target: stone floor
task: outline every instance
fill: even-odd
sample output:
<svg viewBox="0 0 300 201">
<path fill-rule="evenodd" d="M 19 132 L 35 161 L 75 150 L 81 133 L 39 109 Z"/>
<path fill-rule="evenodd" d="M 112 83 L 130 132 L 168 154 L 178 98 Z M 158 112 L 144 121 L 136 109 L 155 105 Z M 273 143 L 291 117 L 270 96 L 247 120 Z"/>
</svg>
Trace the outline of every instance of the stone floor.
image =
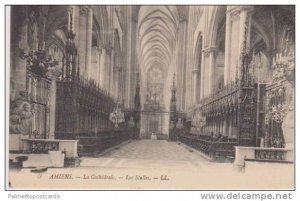
<svg viewBox="0 0 300 201">
<path fill-rule="evenodd" d="M 117 147 L 113 150 L 105 154 L 100 157 L 93 158 L 89 157 L 81 157 L 81 167 L 106 167 L 147 168 L 170 169 L 193 168 L 197 168 L 205 163 L 205 166 L 209 165 L 211 162 L 204 158 L 197 152 L 187 148 L 180 143 L 175 142 L 171 142 L 163 140 L 137 140 L 135 141 L 130 141 L 130 142 Z"/>
<path fill-rule="evenodd" d="M 26 188 L 67 189 L 169 189 L 200 189 L 204 190 L 227 189 L 289 189 L 293 188 L 293 166 L 283 166 L 271 164 L 253 164 L 250 169 L 244 172 L 236 169 L 232 163 L 222 163 L 212 162 L 202 157 L 200 153 L 185 146 L 180 143 L 160 140 L 137 140 L 123 144 L 100 156 L 96 157 L 82 157 L 80 166 L 75 168 L 49 168 L 47 172 L 36 174 L 25 168 L 19 171 L 10 171 L 9 178 L 12 184 L 13 188 L 22 189 Z M 56 175 L 64 175 L 66 174 L 70 175 L 71 179 L 51 179 Z"/>
<path fill-rule="evenodd" d="M 178 142 L 172 142 L 164 140 L 135 140 L 137 141 L 132 141 L 125 145 L 120 148 L 106 154 L 107 157 L 120 158 L 140 159 L 155 160 L 169 160 L 190 161 L 201 161 L 206 162 L 207 160 L 201 157 L 195 152 L 190 152 L 187 148 L 183 146 Z"/>
</svg>

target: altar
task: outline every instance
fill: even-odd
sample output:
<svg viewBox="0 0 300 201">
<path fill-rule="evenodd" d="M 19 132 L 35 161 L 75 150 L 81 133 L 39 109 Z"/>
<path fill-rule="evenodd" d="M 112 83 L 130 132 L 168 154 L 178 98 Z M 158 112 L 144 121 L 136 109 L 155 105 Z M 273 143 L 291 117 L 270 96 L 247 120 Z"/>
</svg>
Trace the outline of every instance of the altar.
<svg viewBox="0 0 300 201">
<path fill-rule="evenodd" d="M 147 111 L 145 110 L 141 112 L 141 124 L 140 137 L 146 139 L 168 139 L 169 137 L 169 113 L 156 111 L 157 112 L 151 111 Z"/>
</svg>

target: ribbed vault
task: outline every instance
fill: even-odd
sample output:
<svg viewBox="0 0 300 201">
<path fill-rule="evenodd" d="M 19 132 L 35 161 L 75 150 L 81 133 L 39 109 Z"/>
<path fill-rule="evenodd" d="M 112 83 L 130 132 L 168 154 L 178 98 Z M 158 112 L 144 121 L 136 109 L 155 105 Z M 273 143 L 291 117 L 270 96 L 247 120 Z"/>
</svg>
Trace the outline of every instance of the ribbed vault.
<svg viewBox="0 0 300 201">
<path fill-rule="evenodd" d="M 170 64 L 176 44 L 177 33 L 178 19 L 179 19 L 177 9 L 175 6 L 142 6 L 139 11 L 138 22 L 138 28 L 140 48 L 140 63 L 143 71 L 146 72 L 153 66 L 159 65 L 166 71 Z"/>
</svg>

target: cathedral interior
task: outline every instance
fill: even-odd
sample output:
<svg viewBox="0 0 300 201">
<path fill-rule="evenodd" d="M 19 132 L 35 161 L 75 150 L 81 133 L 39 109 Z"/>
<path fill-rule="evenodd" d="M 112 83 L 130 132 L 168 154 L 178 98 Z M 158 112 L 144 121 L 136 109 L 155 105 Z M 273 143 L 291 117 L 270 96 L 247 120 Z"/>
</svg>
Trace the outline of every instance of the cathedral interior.
<svg viewBox="0 0 300 201">
<path fill-rule="evenodd" d="M 289 154 L 294 150 L 294 136 L 295 6 L 236 5 L 204 6 L 146 6 L 98 5 L 86 6 L 23 6 L 11 6 L 10 32 L 9 135 L 9 153 L 13 156 L 28 154 L 51 154 L 58 150 L 65 155 L 64 164 L 78 164 L 77 158 L 96 156 L 129 140 L 137 153 L 152 149 L 164 150 L 156 154 L 159 159 L 164 160 L 169 157 L 168 152 L 180 145 L 195 150 L 210 160 L 215 161 L 239 162 L 237 156 L 246 148 L 254 155 L 245 162 L 257 161 L 294 163 Z M 180 152 L 176 157 L 184 159 L 185 155 Z M 9 165 L 14 166 L 16 160 L 11 160 Z M 146 152 L 145 157 L 156 158 Z M 111 154 L 115 157 L 123 152 Z M 123 153 L 130 158 L 132 154 Z"/>
</svg>

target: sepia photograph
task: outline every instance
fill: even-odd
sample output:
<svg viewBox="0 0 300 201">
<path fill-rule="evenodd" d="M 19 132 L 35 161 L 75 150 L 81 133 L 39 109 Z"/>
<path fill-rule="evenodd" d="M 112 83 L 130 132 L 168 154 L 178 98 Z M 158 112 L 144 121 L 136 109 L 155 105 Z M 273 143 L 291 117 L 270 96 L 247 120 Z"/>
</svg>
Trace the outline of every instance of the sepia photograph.
<svg viewBox="0 0 300 201">
<path fill-rule="evenodd" d="M 240 190 L 295 190 L 295 5 L 5 5 L 6 61 L 5 65 L 7 90 L 5 143 L 6 147 L 5 170 L 6 190 Z"/>
</svg>

